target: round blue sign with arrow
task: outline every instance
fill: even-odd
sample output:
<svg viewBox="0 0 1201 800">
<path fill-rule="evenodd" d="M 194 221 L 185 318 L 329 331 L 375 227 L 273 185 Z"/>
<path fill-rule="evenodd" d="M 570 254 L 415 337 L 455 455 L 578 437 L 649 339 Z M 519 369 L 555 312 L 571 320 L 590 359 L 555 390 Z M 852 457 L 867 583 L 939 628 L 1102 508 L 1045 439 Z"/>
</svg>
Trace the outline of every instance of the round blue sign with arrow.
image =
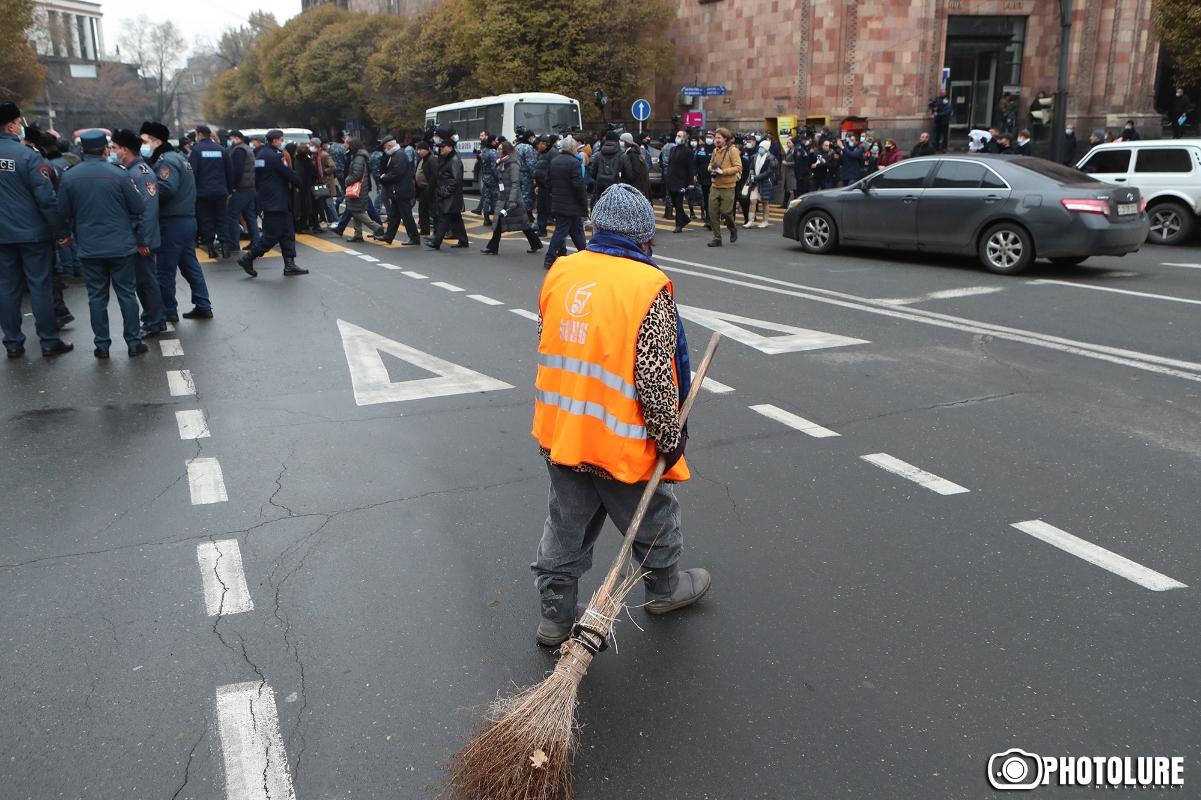
<svg viewBox="0 0 1201 800">
<path fill-rule="evenodd" d="M 633 117 L 636 121 L 643 122 L 650 118 L 652 108 L 650 102 L 645 99 L 638 99 L 632 104 L 631 111 Z"/>
</svg>

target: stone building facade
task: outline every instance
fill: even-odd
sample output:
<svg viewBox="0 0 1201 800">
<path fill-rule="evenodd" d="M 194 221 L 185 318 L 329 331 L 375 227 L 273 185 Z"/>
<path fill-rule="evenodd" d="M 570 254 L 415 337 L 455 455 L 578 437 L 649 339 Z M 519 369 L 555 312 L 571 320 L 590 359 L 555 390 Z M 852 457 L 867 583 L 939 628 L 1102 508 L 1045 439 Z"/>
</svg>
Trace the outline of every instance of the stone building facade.
<svg viewBox="0 0 1201 800">
<path fill-rule="evenodd" d="M 1028 107 L 1040 89 L 1054 95 L 1057 81 L 1061 32 L 1058 0 L 679 0 L 678 14 L 669 34 L 676 47 L 674 74 L 666 70 L 655 86 L 655 127 L 668 126 L 672 114 L 698 110 L 697 101 L 681 97 L 680 88 L 687 85 L 724 85 L 730 93 L 703 100 L 707 126 L 722 124 L 738 129 L 770 127 L 779 116 L 829 117 L 833 126 L 849 115 L 868 117 L 874 132 L 908 142 L 928 123 L 927 107 L 949 74 L 946 87 L 955 107 L 952 134 L 994 124 L 1003 91 L 1018 92 L 1018 127 L 1026 127 Z M 1158 135 L 1160 118 L 1153 108 L 1158 47 L 1151 30 L 1151 0 L 1075 0 L 1071 31 L 1068 118 L 1081 130 L 1120 126 L 1130 117 L 1147 133 Z"/>
</svg>

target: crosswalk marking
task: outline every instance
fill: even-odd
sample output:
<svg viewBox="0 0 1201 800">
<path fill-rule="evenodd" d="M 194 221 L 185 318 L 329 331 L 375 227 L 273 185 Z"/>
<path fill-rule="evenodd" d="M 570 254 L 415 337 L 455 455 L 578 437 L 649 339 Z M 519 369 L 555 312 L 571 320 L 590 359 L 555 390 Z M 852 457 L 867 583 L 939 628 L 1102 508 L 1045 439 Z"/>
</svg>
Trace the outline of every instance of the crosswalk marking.
<svg viewBox="0 0 1201 800">
<path fill-rule="evenodd" d="M 1082 559 L 1153 591 L 1187 588 L 1185 584 L 1141 565 L 1115 553 L 1057 528 L 1041 520 L 1030 520 L 1012 524 L 1012 527 L 1066 552 Z"/>
<path fill-rule="evenodd" d="M 236 539 L 202 542 L 197 547 L 197 558 L 201 573 L 203 592 L 207 616 L 214 616 L 248 612 L 255 609 L 246 581 L 239 544 Z"/>
<path fill-rule="evenodd" d="M 220 464 L 216 458 L 208 457 L 200 457 L 187 460 L 187 472 L 192 505 L 210 504 L 229 501 Z"/>
<path fill-rule="evenodd" d="M 757 413 L 793 428 L 814 438 L 820 438 L 839 437 L 838 433 L 792 413 L 770 404 L 751 405 L 749 409 Z"/>
<path fill-rule="evenodd" d="M 861 459 L 878 467 L 915 483 L 940 495 L 951 495 L 969 493 L 969 489 L 935 475 L 885 453 L 877 453 L 861 456 Z"/>
</svg>

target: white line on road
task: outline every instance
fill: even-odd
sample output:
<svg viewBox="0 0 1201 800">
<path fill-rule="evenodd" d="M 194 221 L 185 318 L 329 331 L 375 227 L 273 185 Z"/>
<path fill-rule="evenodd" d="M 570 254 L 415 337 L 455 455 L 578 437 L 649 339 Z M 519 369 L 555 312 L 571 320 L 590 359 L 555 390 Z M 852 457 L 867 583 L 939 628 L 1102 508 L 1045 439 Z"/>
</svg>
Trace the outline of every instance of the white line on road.
<svg viewBox="0 0 1201 800">
<path fill-rule="evenodd" d="M 800 431 L 814 438 L 825 438 L 841 436 L 836 432 L 770 404 L 750 405 L 750 410 Z"/>
<path fill-rule="evenodd" d="M 1026 282 L 1030 284 L 1050 284 L 1115 293 L 1140 297 L 1188 304 L 1201 305 L 1201 300 L 1158 294 L 1141 292 L 1137 291 L 1065 281 L 1049 279 L 1036 279 Z"/>
<path fill-rule="evenodd" d="M 1041 520 L 1032 520 L 1012 524 L 1011 526 L 1040 540 L 1153 591 L 1187 588 L 1185 584 L 1141 565 L 1115 553 L 1057 528 Z"/>
<path fill-rule="evenodd" d="M 201 543 L 197 547 L 197 558 L 201 573 L 206 612 L 210 617 L 252 611 L 254 607 L 246 581 L 239 544 L 235 538 Z"/>
<path fill-rule="evenodd" d="M 169 390 L 171 396 L 179 396 L 196 395 L 195 383 L 190 372 L 190 370 L 177 370 L 167 371 L 167 375 Z"/>
<path fill-rule="evenodd" d="M 419 280 L 423 280 L 429 277 L 425 275 L 414 271 L 403 271 L 402 274 L 408 277 Z"/>
<path fill-rule="evenodd" d="M 1191 263 L 1162 262 L 1161 265 L 1164 266 L 1189 269 L 1201 269 L 1201 264 Z"/>
<path fill-rule="evenodd" d="M 201 457 L 187 460 L 187 471 L 192 505 L 209 504 L 228 501 L 228 497 L 220 464 L 216 458 L 208 457 Z"/>
<path fill-rule="evenodd" d="M 914 297 L 906 298 L 880 299 L 881 302 L 891 305 L 907 305 L 931 300 L 948 299 L 989 294 L 1004 291 L 1003 287 L 987 286 L 975 286 L 962 288 L 937 291 Z"/>
<path fill-rule="evenodd" d="M 444 289 L 450 292 L 462 292 L 466 290 L 461 287 L 448 283 L 439 281 L 437 282 L 433 282 L 431 285 Z"/>
<path fill-rule="evenodd" d="M 184 440 L 192 440 L 210 437 L 211 433 L 204 410 L 196 409 L 176 411 L 177 424 L 180 438 Z"/>
<path fill-rule="evenodd" d="M 175 332 L 175 326 L 169 321 L 165 321 L 165 332 Z"/>
<path fill-rule="evenodd" d="M 396 265 L 388 263 L 381 263 L 383 262 L 379 263 L 378 262 L 378 266 L 387 270 L 401 270 L 402 268 Z"/>
<path fill-rule="evenodd" d="M 892 473 L 911 481 L 940 495 L 950 495 L 968 493 L 969 489 L 935 475 L 885 453 L 877 453 L 861 456 L 861 459 Z"/>
<path fill-rule="evenodd" d="M 704 383 L 702 383 L 702 389 L 717 394 L 731 393 L 735 391 L 733 387 L 720 382 L 710 377 L 706 376 Z M 692 371 L 692 376 L 695 381 L 696 373 Z"/>
<path fill-rule="evenodd" d="M 218 687 L 216 691 L 217 720 L 225 771 L 225 800 L 295 800 L 284 742 L 279 729 L 278 716 L 273 690 L 269 684 L 254 681 Z"/>
<path fill-rule="evenodd" d="M 510 308 L 509 312 L 534 321 L 538 321 L 540 317 L 537 313 L 521 308 Z"/>
<path fill-rule="evenodd" d="M 160 339 L 159 344 L 162 357 L 175 357 L 185 355 L 181 343 L 178 339 Z"/>
<path fill-rule="evenodd" d="M 480 294 L 467 295 L 468 298 L 489 306 L 503 305 L 503 302 Z"/>
<path fill-rule="evenodd" d="M 344 248 L 343 252 L 347 254 L 358 255 L 364 255 L 359 251 L 348 248 Z"/>
<path fill-rule="evenodd" d="M 362 260 L 372 263 L 376 263 L 380 260 L 368 254 L 361 254 L 357 256 Z"/>
</svg>

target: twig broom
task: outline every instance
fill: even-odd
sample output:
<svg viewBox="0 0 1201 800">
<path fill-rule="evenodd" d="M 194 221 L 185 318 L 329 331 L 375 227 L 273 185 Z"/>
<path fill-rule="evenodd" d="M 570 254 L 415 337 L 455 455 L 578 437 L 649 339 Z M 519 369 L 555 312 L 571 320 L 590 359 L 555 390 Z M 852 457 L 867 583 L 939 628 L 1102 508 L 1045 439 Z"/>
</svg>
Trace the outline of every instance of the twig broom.
<svg viewBox="0 0 1201 800">
<path fill-rule="evenodd" d="M 479 730 L 453 758 L 449 768 L 448 793 L 459 800 L 572 800 L 571 764 L 577 741 L 576 713 L 578 688 L 594 656 L 605 648 L 607 639 L 628 595 L 643 578 L 639 572 L 622 575 L 651 498 L 663 475 L 666 460 L 660 455 L 623 539 L 623 543 L 602 584 L 592 596 L 580 622 L 573 628 L 572 637 L 560 647 L 557 666 L 542 682 L 515 695 L 497 700 L 489 709 Z M 681 424 L 687 419 L 718 346 L 720 334 L 713 333 L 680 413 Z"/>
</svg>

